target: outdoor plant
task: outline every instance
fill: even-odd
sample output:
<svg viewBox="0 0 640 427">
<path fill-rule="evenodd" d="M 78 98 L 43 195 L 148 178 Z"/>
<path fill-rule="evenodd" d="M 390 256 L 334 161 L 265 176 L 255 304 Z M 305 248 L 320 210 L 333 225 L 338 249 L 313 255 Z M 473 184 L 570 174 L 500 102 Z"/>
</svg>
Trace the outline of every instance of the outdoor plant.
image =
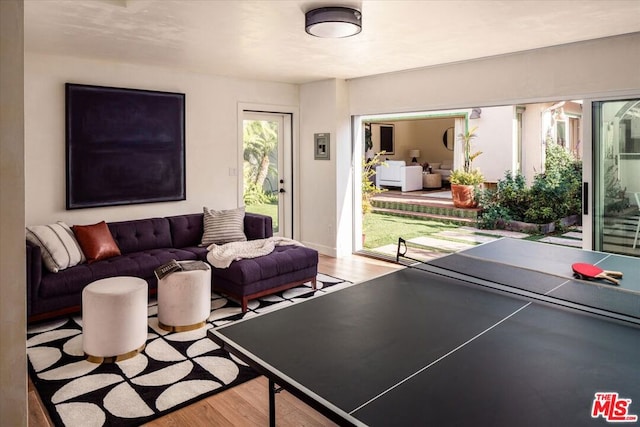
<svg viewBox="0 0 640 427">
<path fill-rule="evenodd" d="M 512 220 L 538 224 L 554 222 L 571 215 L 579 215 L 581 210 L 581 191 L 582 167 L 581 162 L 577 160 L 561 146 L 554 144 L 547 147 L 546 153 L 545 172 L 536 175 L 531 187 L 527 189 L 524 177 L 520 173 L 514 174 L 510 171 L 506 172 L 504 178 L 498 181 L 497 190 L 483 190 L 479 196 L 479 202 L 482 209 L 479 221 L 480 228 L 495 228 L 500 220 L 508 221 Z"/>
<path fill-rule="evenodd" d="M 386 162 L 380 158 L 385 154 L 385 150 L 377 153 L 371 158 L 367 159 L 363 159 L 362 168 L 362 210 L 363 216 L 372 211 L 372 207 L 371 200 L 373 196 L 387 190 L 375 186 L 375 180 L 376 166 L 386 166 Z"/>
<path fill-rule="evenodd" d="M 277 198 L 265 191 L 264 187 L 270 176 L 275 176 L 275 169 L 273 163 L 274 158 L 277 148 L 277 130 L 274 122 L 258 120 L 246 122 L 243 129 L 244 151 L 243 155 L 244 157 L 243 174 L 244 180 L 244 199 L 245 205 L 251 205 L 277 202 Z"/>
<path fill-rule="evenodd" d="M 477 170 L 472 170 L 472 163 L 478 156 L 482 154 L 480 151 L 472 152 L 472 142 L 477 136 L 476 134 L 477 126 L 470 129 L 465 133 L 458 134 L 458 140 L 462 142 L 463 146 L 463 168 L 453 171 L 450 177 L 450 182 L 453 184 L 466 185 L 477 185 L 482 183 L 484 179 L 481 173 Z"/>
<path fill-rule="evenodd" d="M 472 153 L 471 148 L 472 142 L 477 136 L 475 133 L 477 129 L 477 125 L 467 131 L 466 133 L 458 135 L 459 140 L 463 141 L 463 149 L 464 161 L 463 168 L 464 172 L 470 173 L 473 170 L 471 169 L 473 160 L 483 153 L 479 151 Z"/>
<path fill-rule="evenodd" d="M 476 187 L 484 181 L 484 177 L 479 170 L 472 170 L 472 161 L 482 153 L 480 151 L 472 152 L 472 141 L 476 136 L 475 132 L 478 127 L 473 127 L 465 133 L 458 135 L 458 140 L 462 142 L 463 152 L 463 168 L 454 170 L 451 174 L 449 178 L 451 185 L 452 198 L 454 206 L 458 208 L 475 208 L 477 205 L 477 194 Z"/>
<path fill-rule="evenodd" d="M 479 220 L 479 228 L 492 229 L 497 227 L 499 220 L 507 221 L 519 218 L 524 218 L 524 214 L 529 204 L 530 192 L 526 187 L 525 177 L 520 173 L 514 174 L 510 171 L 506 171 L 503 179 L 499 180 L 495 189 L 485 189 L 479 192 L 478 197 L 482 211 Z"/>
<path fill-rule="evenodd" d="M 471 185 L 475 186 L 480 184 L 484 182 L 484 177 L 478 169 L 469 172 L 465 172 L 462 168 L 452 171 L 449 179 L 452 184 L 465 185 Z"/>
<path fill-rule="evenodd" d="M 541 223 L 550 222 L 572 215 L 580 215 L 581 209 L 582 163 L 562 147 L 553 143 L 546 150 L 545 172 L 535 176 L 531 191 L 531 203 L 525 214 L 525 222 Z"/>
</svg>

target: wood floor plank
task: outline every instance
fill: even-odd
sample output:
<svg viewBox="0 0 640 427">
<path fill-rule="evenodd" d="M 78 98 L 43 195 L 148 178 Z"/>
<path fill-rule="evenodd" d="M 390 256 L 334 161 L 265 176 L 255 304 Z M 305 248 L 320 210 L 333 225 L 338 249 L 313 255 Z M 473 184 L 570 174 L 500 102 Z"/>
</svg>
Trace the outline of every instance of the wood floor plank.
<svg viewBox="0 0 640 427">
<path fill-rule="evenodd" d="M 268 381 L 264 376 L 252 380 L 178 410 L 145 424 L 148 427 L 195 427 L 216 425 L 217 426 L 263 426 L 268 424 Z M 394 264 L 372 258 L 355 255 L 338 258 L 320 255 L 318 269 L 322 273 L 356 283 L 365 281 L 396 270 L 401 267 Z M 276 413 L 278 426 L 334 426 L 332 422 L 284 390 L 276 396 Z M 33 385 L 29 379 L 29 427 L 53 427 L 42 404 Z"/>
</svg>

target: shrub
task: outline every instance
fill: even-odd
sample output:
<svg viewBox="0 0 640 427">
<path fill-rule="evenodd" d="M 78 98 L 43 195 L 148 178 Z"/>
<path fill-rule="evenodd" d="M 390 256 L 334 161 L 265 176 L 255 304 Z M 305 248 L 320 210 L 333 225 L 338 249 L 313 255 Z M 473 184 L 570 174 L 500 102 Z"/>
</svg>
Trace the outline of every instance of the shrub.
<svg viewBox="0 0 640 427">
<path fill-rule="evenodd" d="M 361 190 L 362 196 L 362 214 L 365 215 L 373 210 L 371 200 L 376 194 L 378 194 L 387 190 L 375 186 L 375 182 L 376 166 L 387 166 L 386 162 L 382 158 L 386 153 L 386 151 L 377 152 L 372 158 L 362 160 L 362 186 Z"/>
<path fill-rule="evenodd" d="M 522 221 L 539 224 L 553 222 L 561 218 L 572 215 L 579 215 L 581 210 L 582 164 L 563 148 L 554 144 L 547 147 L 546 153 L 545 172 L 535 176 L 531 189 L 526 187 L 525 179 L 520 173 L 513 175 L 511 171 L 506 171 L 504 179 L 498 181 L 497 190 L 483 190 L 479 196 L 481 211 L 479 222 L 480 228 L 495 228 L 498 219 Z"/>
<path fill-rule="evenodd" d="M 483 190 L 479 193 L 479 203 L 482 209 L 480 216 L 479 223 L 480 228 L 484 228 L 488 229 L 495 228 L 498 220 L 522 220 L 525 212 L 529 204 L 530 193 L 526 186 L 524 177 L 520 174 L 513 175 L 511 171 L 506 171 L 503 179 L 498 181 L 496 190 L 487 189 Z"/>
<path fill-rule="evenodd" d="M 277 196 L 273 194 L 267 194 L 264 189 L 252 183 L 248 185 L 244 192 L 243 199 L 245 205 L 248 206 L 253 205 L 268 204 L 277 203 Z"/>
</svg>

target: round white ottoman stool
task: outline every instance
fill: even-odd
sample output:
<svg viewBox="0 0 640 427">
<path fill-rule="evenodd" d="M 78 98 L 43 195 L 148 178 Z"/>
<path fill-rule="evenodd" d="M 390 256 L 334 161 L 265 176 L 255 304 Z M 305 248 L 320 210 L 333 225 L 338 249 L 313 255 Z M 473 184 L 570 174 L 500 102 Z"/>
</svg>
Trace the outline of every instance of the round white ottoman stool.
<svg viewBox="0 0 640 427">
<path fill-rule="evenodd" d="M 173 272 L 158 281 L 157 297 L 158 305 L 158 317 L 159 325 L 162 329 L 170 331 L 187 331 L 200 328 L 204 325 L 211 312 L 211 269 L 206 263 L 198 263 L 198 265 L 207 268 L 188 270 L 188 262 L 178 262 L 186 270 Z"/>
<path fill-rule="evenodd" d="M 146 280 L 134 277 L 122 276 L 98 280 L 88 285 L 82 291 L 83 350 L 89 361 L 99 363 L 110 363 L 127 359 L 136 355 L 144 349 L 148 332 L 148 286 Z"/>
</svg>

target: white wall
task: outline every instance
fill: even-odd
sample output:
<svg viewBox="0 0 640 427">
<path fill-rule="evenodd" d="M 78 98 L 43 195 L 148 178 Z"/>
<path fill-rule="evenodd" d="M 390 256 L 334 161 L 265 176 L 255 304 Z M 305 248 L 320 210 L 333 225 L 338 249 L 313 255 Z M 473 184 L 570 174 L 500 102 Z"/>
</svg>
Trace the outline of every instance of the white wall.
<svg viewBox="0 0 640 427">
<path fill-rule="evenodd" d="M 26 297 L 24 227 L 24 157 L 23 60 L 24 8 L 22 0 L 2 0 L 0 4 L 0 211 L 0 346 L 2 353 L 0 360 L 0 424 L 10 426 L 27 426 L 27 383 L 25 342 L 26 330 Z"/>
<path fill-rule="evenodd" d="M 37 224 L 60 220 L 73 224 L 91 224 L 102 220 L 112 221 L 200 212 L 203 206 L 220 209 L 232 208 L 243 204 L 238 198 L 238 181 L 242 175 L 231 176 L 230 169 L 238 169 L 238 126 L 237 103 L 269 104 L 278 112 L 278 106 L 297 106 L 299 93 L 298 85 L 241 80 L 187 72 L 171 69 L 29 53 L 25 57 L 25 145 L 26 167 L 26 224 Z M 72 210 L 65 210 L 65 109 L 64 86 L 66 82 L 186 93 L 186 201 L 143 204 L 136 205 Z"/>
<path fill-rule="evenodd" d="M 481 155 L 474 160 L 472 165 L 474 169 L 479 169 L 487 182 L 495 182 L 504 177 L 504 172 L 513 168 L 515 153 L 515 145 L 513 131 L 513 123 L 515 116 L 514 108 L 510 106 L 502 107 L 483 107 L 480 119 L 469 119 L 469 128 L 478 127 L 475 133 L 477 137 L 472 141 L 472 152 L 481 151 Z"/>
<path fill-rule="evenodd" d="M 337 121 L 337 89 L 335 80 L 326 80 L 300 86 L 300 115 L 306 119 L 301 121 L 300 132 L 300 174 L 301 238 L 303 243 L 316 249 L 325 254 L 336 254 L 337 221 L 336 216 L 337 211 L 336 198 L 338 193 L 336 185 L 337 181 L 336 168 L 338 153 L 342 151 L 339 147 L 339 140 Z M 314 137 L 315 133 L 330 133 L 330 160 L 314 160 Z M 344 182 L 342 193 L 348 191 L 348 182 Z M 343 168 L 343 175 L 350 170 L 345 164 Z"/>
</svg>

